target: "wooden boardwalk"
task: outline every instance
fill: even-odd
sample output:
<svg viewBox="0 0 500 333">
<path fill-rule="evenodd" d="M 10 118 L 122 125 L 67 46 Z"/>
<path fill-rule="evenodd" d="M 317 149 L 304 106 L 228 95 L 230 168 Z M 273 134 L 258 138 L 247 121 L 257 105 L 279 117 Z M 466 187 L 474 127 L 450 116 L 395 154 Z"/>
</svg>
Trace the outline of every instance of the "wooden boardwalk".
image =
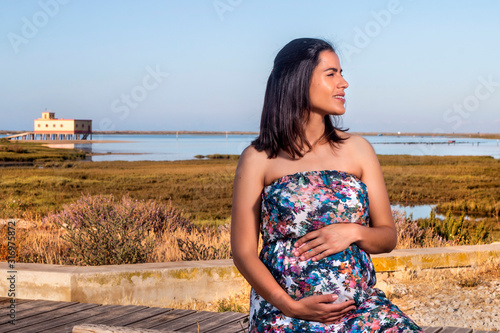
<svg viewBox="0 0 500 333">
<path fill-rule="evenodd" d="M 0 298 L 0 332 L 17 332 L 30 333 L 53 332 L 57 333 L 72 332 L 74 326 L 85 324 L 97 324 L 109 326 L 123 326 L 131 328 L 153 329 L 159 332 L 201 332 L 226 333 L 247 332 L 247 315 L 241 313 L 229 312 L 221 313 L 140 306 L 104 305 L 83 303 L 20 299 L 15 299 L 15 325 L 9 323 L 10 317 L 10 298 Z M 474 331 L 470 329 L 448 327 L 444 328 L 432 327 L 426 327 L 425 332 L 430 333 L 478 333 L 487 331 Z"/>
</svg>

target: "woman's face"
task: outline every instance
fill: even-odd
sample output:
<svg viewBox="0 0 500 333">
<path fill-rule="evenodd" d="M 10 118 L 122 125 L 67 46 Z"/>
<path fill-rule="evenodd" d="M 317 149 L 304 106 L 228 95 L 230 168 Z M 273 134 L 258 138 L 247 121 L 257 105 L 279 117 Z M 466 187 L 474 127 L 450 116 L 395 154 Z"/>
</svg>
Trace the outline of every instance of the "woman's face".
<svg viewBox="0 0 500 333">
<path fill-rule="evenodd" d="M 314 70 L 312 75 L 310 89 L 311 113 L 317 113 L 323 116 L 328 115 L 341 115 L 345 113 L 345 95 L 344 90 L 348 87 L 348 83 L 342 76 L 342 72 L 338 56 L 334 52 L 327 50 L 320 52 L 318 64 Z"/>
</svg>

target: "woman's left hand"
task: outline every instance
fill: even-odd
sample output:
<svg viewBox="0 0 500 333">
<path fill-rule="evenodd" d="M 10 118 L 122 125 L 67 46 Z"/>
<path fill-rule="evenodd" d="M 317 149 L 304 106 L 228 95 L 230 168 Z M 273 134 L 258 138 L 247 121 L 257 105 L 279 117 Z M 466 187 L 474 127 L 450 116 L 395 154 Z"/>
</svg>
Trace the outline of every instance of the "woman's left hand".
<svg viewBox="0 0 500 333">
<path fill-rule="evenodd" d="M 343 251 L 356 241 L 355 236 L 356 228 L 363 227 L 359 225 L 351 223 L 338 223 L 329 225 L 308 233 L 299 239 L 295 244 L 294 254 L 301 260 L 303 261 L 311 259 L 314 261 L 318 261 L 327 256 Z"/>
</svg>

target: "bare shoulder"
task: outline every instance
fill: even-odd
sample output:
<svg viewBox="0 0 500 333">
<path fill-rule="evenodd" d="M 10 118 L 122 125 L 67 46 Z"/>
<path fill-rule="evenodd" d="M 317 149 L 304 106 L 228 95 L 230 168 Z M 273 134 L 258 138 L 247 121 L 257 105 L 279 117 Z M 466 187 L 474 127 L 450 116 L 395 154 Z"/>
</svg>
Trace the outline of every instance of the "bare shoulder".
<svg viewBox="0 0 500 333">
<path fill-rule="evenodd" d="M 368 157 L 372 158 L 375 157 L 376 159 L 376 155 L 370 142 L 364 138 L 360 135 L 348 133 L 343 132 L 342 137 L 346 139 L 342 144 L 351 151 L 359 158 Z"/>
<path fill-rule="evenodd" d="M 345 133 L 347 139 L 342 144 L 349 153 L 354 162 L 360 170 L 361 178 L 368 172 L 379 169 L 380 165 L 376 154 L 370 142 L 363 137 L 359 135 L 354 134 L 350 134 Z"/>
<path fill-rule="evenodd" d="M 240 156 L 236 172 L 235 179 L 249 176 L 254 179 L 259 179 L 259 182 L 264 182 L 264 177 L 267 167 L 269 159 L 268 160 L 266 152 L 262 151 L 257 151 L 254 146 L 251 145 L 244 149 L 244 150 Z"/>
<path fill-rule="evenodd" d="M 256 150 L 254 146 L 250 145 L 244 149 L 239 159 L 239 164 L 251 164 L 249 165 L 258 164 L 265 164 L 268 159 L 267 156 L 266 152 Z"/>
</svg>

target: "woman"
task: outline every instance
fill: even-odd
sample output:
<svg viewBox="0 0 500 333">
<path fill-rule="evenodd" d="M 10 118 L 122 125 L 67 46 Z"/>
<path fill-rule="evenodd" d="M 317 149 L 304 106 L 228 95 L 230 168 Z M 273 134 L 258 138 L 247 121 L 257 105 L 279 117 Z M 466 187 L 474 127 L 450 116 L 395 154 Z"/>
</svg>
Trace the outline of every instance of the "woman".
<svg viewBox="0 0 500 333">
<path fill-rule="evenodd" d="M 291 41 L 277 55 L 267 84 L 259 135 L 242 154 L 236 171 L 234 184 L 231 240 L 234 263 L 252 287 L 251 297 L 250 332 L 421 332 L 420 328 L 388 301 L 382 291 L 373 288 L 376 281 L 373 265 L 368 254 L 390 252 L 396 245 L 396 231 L 379 162 L 370 144 L 360 136 L 349 134 L 333 125 L 331 118 L 345 114 L 345 89 L 349 86 L 343 77 L 338 57 L 330 43 L 317 39 L 304 38 Z M 258 257 L 259 228 L 263 239 L 263 247 Z"/>
</svg>

